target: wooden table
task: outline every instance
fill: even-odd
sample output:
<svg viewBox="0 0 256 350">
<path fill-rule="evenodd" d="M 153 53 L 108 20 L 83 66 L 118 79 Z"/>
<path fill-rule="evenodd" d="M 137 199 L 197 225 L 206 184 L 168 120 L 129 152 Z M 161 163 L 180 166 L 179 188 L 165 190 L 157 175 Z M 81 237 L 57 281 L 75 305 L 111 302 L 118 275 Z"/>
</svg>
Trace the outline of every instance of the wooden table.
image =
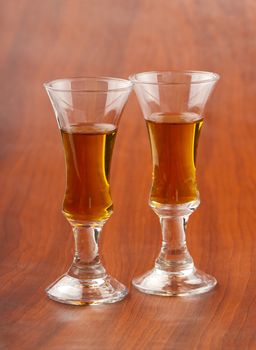
<svg viewBox="0 0 256 350">
<path fill-rule="evenodd" d="M 255 259 L 256 179 L 255 151 L 256 147 L 256 2 L 252 0 L 58 0 L 0 0 L 0 76 L 1 80 L 0 107 L 0 158 L 1 162 L 0 231 L 0 279 L 0 349 L 6 349 L 183 349 L 256 349 L 256 287 Z M 220 73 L 221 79 L 208 105 L 198 158 L 198 180 L 202 201 L 201 205 L 191 217 L 188 228 L 188 245 L 198 267 L 217 277 L 218 285 L 214 291 L 197 297 L 169 298 L 143 295 L 130 286 L 132 278 L 150 268 L 159 250 L 161 237 L 158 219 L 147 205 L 151 179 L 151 165 L 149 144 L 143 119 L 134 94 L 129 100 L 121 122 L 112 168 L 112 191 L 115 208 L 114 214 L 106 225 L 101 240 L 101 252 L 108 271 L 130 287 L 130 295 L 123 301 L 109 306 L 81 307 L 62 305 L 47 299 L 43 289 L 68 268 L 72 258 L 73 242 L 70 226 L 61 214 L 61 203 L 65 187 L 64 162 L 61 141 L 51 106 L 41 84 L 45 81 L 60 77 L 99 75 L 126 77 L 132 72 L 169 69 L 211 70 Z"/>
</svg>

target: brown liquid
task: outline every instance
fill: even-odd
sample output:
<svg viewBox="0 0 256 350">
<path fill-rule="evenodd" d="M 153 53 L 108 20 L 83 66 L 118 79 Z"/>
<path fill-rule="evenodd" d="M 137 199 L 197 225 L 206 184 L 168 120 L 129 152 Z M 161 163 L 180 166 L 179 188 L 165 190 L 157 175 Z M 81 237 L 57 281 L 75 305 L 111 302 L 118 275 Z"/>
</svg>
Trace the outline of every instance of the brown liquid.
<svg viewBox="0 0 256 350">
<path fill-rule="evenodd" d="M 198 193 L 196 181 L 196 172 L 195 161 L 198 141 L 203 120 L 200 116 L 192 113 L 185 113 L 183 114 L 154 114 L 146 121 L 150 138 L 153 164 L 153 181 L 150 200 L 153 206 L 159 206 L 159 204 L 179 204 L 189 202 L 198 198 Z"/>
<path fill-rule="evenodd" d="M 63 204 L 63 212 L 68 219 L 78 222 L 91 221 L 101 221 L 105 220 L 111 215 L 113 208 L 112 201 L 109 189 L 109 182 L 110 164 L 117 130 L 114 125 L 108 124 L 78 124 L 76 125 L 71 125 L 68 130 L 61 130 L 66 162 L 67 180 L 66 192 Z"/>
</svg>

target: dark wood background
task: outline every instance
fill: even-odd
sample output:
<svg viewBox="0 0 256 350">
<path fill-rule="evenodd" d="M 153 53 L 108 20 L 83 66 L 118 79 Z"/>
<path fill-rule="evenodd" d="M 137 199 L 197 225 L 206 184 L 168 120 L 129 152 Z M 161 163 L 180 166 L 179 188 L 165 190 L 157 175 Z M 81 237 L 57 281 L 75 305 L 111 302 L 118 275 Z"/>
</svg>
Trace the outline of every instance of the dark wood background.
<svg viewBox="0 0 256 350">
<path fill-rule="evenodd" d="M 256 283 L 255 263 L 256 175 L 255 153 L 256 145 L 256 2 L 252 0 L 8 0 L 0 0 L 0 162 L 0 236 L 0 349 L 174 349 L 256 349 L 256 301 L 255 297 Z M 198 179 L 202 203 L 190 219 L 187 238 L 191 253 L 198 267 L 214 275 L 218 280 L 218 287 L 208 294 L 187 298 L 166 298 L 143 295 L 131 287 L 129 297 L 122 302 L 107 306 L 85 307 L 66 306 L 47 299 L 43 289 L 67 269 L 72 258 L 73 240 L 71 229 L 61 213 L 61 203 L 65 187 L 64 162 L 61 141 L 52 109 L 42 86 L 44 81 L 62 77 L 93 75 L 126 77 L 135 71 L 181 69 L 210 70 L 220 73 L 221 78 L 208 106 L 198 154 Z M 120 125 L 112 169 L 112 190 L 115 208 L 114 214 L 105 227 L 101 242 L 101 252 L 108 271 L 130 287 L 132 278 L 151 267 L 160 247 L 160 230 L 158 219 L 148 207 L 147 203 L 151 179 L 150 151 L 145 126 L 134 93 L 129 100 Z"/>
</svg>

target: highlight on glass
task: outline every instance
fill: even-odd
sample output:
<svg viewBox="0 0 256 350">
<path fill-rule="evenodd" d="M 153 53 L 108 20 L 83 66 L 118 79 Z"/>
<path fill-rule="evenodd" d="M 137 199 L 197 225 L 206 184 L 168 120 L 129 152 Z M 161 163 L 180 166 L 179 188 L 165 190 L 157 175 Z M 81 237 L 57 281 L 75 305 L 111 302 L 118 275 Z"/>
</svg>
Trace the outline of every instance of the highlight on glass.
<svg viewBox="0 0 256 350">
<path fill-rule="evenodd" d="M 195 71 L 184 71 L 180 72 L 168 71 L 166 72 L 145 72 L 132 75 L 130 79 L 134 86 L 139 103 L 145 119 L 151 146 L 152 162 L 152 185 L 149 202 L 150 206 L 159 217 L 162 231 L 162 247 L 153 269 L 133 280 L 133 285 L 142 292 L 167 296 L 192 295 L 210 291 L 217 283 L 215 278 L 197 269 L 187 248 L 185 230 L 189 216 L 198 207 L 200 202 L 196 179 L 196 160 L 199 138 L 204 119 L 204 107 L 220 75 L 211 72 Z"/>
<path fill-rule="evenodd" d="M 66 164 L 66 190 L 63 203 L 63 214 L 72 226 L 75 242 L 75 253 L 73 261 L 68 271 L 45 290 L 50 299 L 64 303 L 80 305 L 87 304 L 113 303 L 124 298 L 128 292 L 127 288 L 107 273 L 100 260 L 98 250 L 98 242 L 100 234 L 104 225 L 113 212 L 113 205 L 109 185 L 111 160 L 121 114 L 132 88 L 132 84 L 129 80 L 105 77 L 86 77 L 82 78 L 60 79 L 44 84 L 54 110 L 59 128 L 61 132 Z"/>
</svg>

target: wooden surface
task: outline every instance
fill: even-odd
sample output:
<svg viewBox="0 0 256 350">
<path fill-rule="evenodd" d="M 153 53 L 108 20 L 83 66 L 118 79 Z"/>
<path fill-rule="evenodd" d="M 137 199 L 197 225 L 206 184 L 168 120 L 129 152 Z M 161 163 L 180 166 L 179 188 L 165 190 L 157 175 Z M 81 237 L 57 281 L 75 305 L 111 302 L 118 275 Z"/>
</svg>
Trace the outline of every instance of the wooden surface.
<svg viewBox="0 0 256 350">
<path fill-rule="evenodd" d="M 256 349 L 256 291 L 255 203 L 256 167 L 255 163 L 256 93 L 256 2 L 252 0 L 32 0 L 0 0 L 0 77 L 1 81 L 0 104 L 0 159 L 1 163 L 0 230 L 0 349 L 130 349 Z M 72 258 L 73 239 L 69 225 L 61 214 L 61 203 L 64 191 L 64 163 L 61 141 L 51 106 L 42 86 L 43 82 L 54 78 L 87 75 L 104 75 L 126 77 L 133 72 L 166 69 L 191 69 L 216 71 L 222 76 L 208 106 L 198 157 L 198 179 L 202 203 L 190 219 L 187 238 L 190 250 L 198 267 L 217 277 L 218 287 L 210 293 L 192 298 L 168 298 L 148 296 L 138 292 L 131 287 L 129 297 L 122 302 L 110 306 L 78 307 L 62 305 L 47 299 L 43 289 L 67 269 Z M 130 287 L 132 277 L 145 271 L 152 266 L 160 245 L 160 227 L 156 217 L 147 205 L 151 179 L 150 151 L 144 122 L 133 94 L 127 105 L 119 130 L 112 170 L 112 190 L 115 208 L 114 214 L 105 227 L 101 242 L 101 253 L 109 272 Z"/>
</svg>

